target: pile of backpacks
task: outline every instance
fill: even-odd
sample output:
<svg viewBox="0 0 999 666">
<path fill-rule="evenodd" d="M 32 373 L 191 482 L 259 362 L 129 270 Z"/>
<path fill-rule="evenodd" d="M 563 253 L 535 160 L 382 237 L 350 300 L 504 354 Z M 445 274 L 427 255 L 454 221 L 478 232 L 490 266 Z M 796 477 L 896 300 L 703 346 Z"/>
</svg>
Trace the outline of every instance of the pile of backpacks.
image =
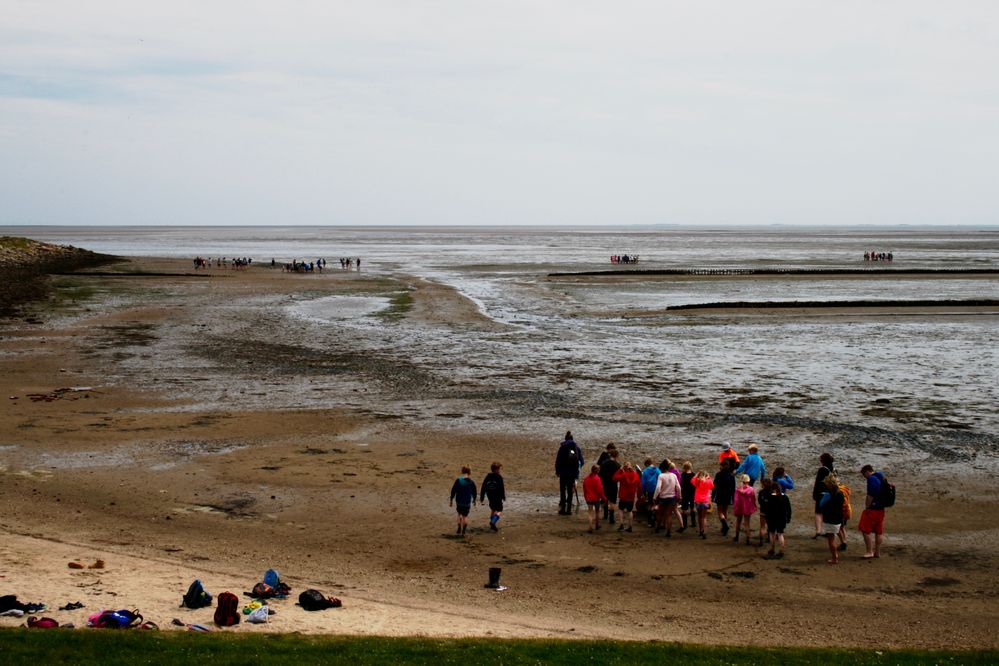
<svg viewBox="0 0 999 666">
<path fill-rule="evenodd" d="M 277 612 L 267 603 L 272 600 L 288 599 L 292 591 L 289 585 L 281 581 L 277 570 L 270 569 L 265 572 L 262 581 L 255 584 L 251 591 L 243 593 L 252 600 L 240 609 L 240 598 L 230 591 L 221 592 L 216 598 L 206 590 L 200 579 L 194 580 L 182 598 L 180 607 L 190 609 L 210 608 L 215 602 L 214 623 L 217 627 L 227 627 L 236 625 L 243 621 L 253 624 L 264 623 Z M 87 621 L 87 627 L 107 629 L 132 629 L 155 630 L 159 628 L 155 623 L 144 619 L 138 609 L 102 610 L 90 614 Z M 300 593 L 297 604 L 307 612 L 342 607 L 341 600 L 333 596 L 327 596 L 314 589 L 307 589 Z M 8 615 L 34 613 L 46 610 L 45 604 L 23 604 L 13 595 L 0 596 L 0 605 Z M 28 628 L 73 628 L 73 624 L 61 624 L 53 618 L 31 615 L 27 620 Z M 189 623 L 174 618 L 172 624 L 194 631 L 213 631 L 210 627 L 197 623 Z M 76 602 L 59 609 L 72 610 L 83 607 L 82 603 Z"/>
<path fill-rule="evenodd" d="M 268 605 L 268 600 L 288 598 L 292 591 L 289 585 L 281 581 L 278 572 L 272 568 L 265 572 L 262 581 L 255 584 L 250 592 L 244 594 L 254 600 L 244 606 L 241 613 L 239 607 L 239 597 L 228 590 L 217 595 L 214 623 L 219 627 L 237 626 L 244 619 L 250 623 L 265 623 L 276 611 Z M 314 589 L 308 589 L 300 593 L 298 603 L 304 610 L 315 611 L 343 606 L 339 598 L 327 596 Z M 213 597 L 204 587 L 200 580 L 196 579 L 190 586 L 181 603 L 181 607 L 196 609 L 212 606 Z M 189 624 L 174 619 L 174 624 L 198 631 L 208 630 L 203 625 Z"/>
</svg>

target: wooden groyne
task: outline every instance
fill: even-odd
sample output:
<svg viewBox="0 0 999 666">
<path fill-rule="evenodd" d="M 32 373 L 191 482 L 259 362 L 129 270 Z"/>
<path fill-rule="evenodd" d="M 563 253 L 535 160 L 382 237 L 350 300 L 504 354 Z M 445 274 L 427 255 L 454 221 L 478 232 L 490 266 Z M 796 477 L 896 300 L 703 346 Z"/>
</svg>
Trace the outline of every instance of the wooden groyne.
<svg viewBox="0 0 999 666">
<path fill-rule="evenodd" d="M 652 277 L 657 276 L 751 276 L 758 275 L 853 276 L 878 276 L 949 275 L 999 275 L 999 269 L 989 268 L 945 269 L 872 269 L 863 268 L 853 269 L 831 268 L 785 268 L 781 267 L 749 268 L 721 267 L 723 268 L 691 268 L 624 270 L 618 269 L 591 271 L 565 272 L 548 273 L 547 277 L 624 276 Z"/>
<path fill-rule="evenodd" d="M 978 299 L 944 300 L 882 300 L 832 301 L 773 301 L 747 302 L 741 301 L 674 305 L 664 308 L 670 311 L 715 309 L 770 309 L 867 308 L 905 307 L 918 308 L 946 307 L 950 308 L 961 307 L 971 307 L 978 308 L 999 306 L 999 299 Z"/>
</svg>

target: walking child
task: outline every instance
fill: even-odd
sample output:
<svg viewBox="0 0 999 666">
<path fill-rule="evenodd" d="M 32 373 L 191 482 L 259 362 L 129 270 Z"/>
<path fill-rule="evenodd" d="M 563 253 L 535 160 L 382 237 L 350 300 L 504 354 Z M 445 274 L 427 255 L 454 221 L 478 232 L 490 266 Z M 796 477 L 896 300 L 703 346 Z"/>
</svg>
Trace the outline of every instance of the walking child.
<svg viewBox="0 0 999 666">
<path fill-rule="evenodd" d="M 591 533 L 596 529 L 600 529 L 600 519 L 602 504 L 607 500 L 602 481 L 599 475 L 600 466 L 596 465 L 592 465 L 590 474 L 585 477 L 583 481 L 583 488 L 584 500 L 588 507 L 589 530 Z"/>
<path fill-rule="evenodd" d="M 455 504 L 457 515 L 457 535 L 464 536 L 467 529 L 468 517 L 471 506 L 475 503 L 476 495 L 476 485 L 470 477 L 471 471 L 467 465 L 460 470 L 462 475 L 456 479 L 452 487 L 449 502 L 449 507 Z"/>
<path fill-rule="evenodd" d="M 692 469 L 692 464 L 689 460 L 682 464 L 681 483 L 681 506 L 682 526 L 676 531 L 683 532 L 689 525 L 692 529 L 696 524 L 696 512 L 694 500 L 694 487 L 691 482 L 695 475 Z"/>
<path fill-rule="evenodd" d="M 489 526 L 492 531 L 498 531 L 498 523 L 501 517 L 503 510 L 503 504 L 505 500 L 505 490 L 503 478 L 500 473 L 502 466 L 499 462 L 494 462 L 491 466 L 491 471 L 485 478 L 482 483 L 481 493 L 479 501 L 481 505 L 488 496 L 491 513 Z"/>
<path fill-rule="evenodd" d="M 718 509 L 718 516 L 721 526 L 720 532 L 723 537 L 727 536 L 730 526 L 728 520 L 728 511 L 734 500 L 736 485 L 735 478 L 730 468 L 730 460 L 723 460 L 720 464 L 719 469 L 714 478 L 714 488 L 712 492 L 712 498 Z"/>
<path fill-rule="evenodd" d="M 700 538 L 706 539 L 705 531 L 706 527 L 707 513 L 711 503 L 711 497 L 714 486 L 713 482 L 705 470 L 699 470 L 691 482 L 695 489 L 694 500 L 695 506 L 697 513 L 697 522 Z"/>
<path fill-rule="evenodd" d="M 641 486 L 641 479 L 639 474 L 635 469 L 633 463 L 629 461 L 624 464 L 623 468 L 617 471 L 613 478 L 618 485 L 619 497 L 618 506 L 620 513 L 620 524 L 617 531 L 632 532 L 635 503 Z"/>
<path fill-rule="evenodd" d="M 829 473 L 823 483 L 824 490 L 820 496 L 818 507 L 821 512 L 822 520 L 821 533 L 826 537 L 827 543 L 831 556 L 827 563 L 832 565 L 840 563 L 835 541 L 843 520 L 843 495 L 839 488 L 838 480 L 835 474 Z"/>
<path fill-rule="evenodd" d="M 766 557 L 772 559 L 783 559 L 785 547 L 784 531 L 791 518 L 791 506 L 789 498 L 782 491 L 780 484 L 772 483 L 767 489 L 768 495 L 761 512 L 765 514 L 768 537 L 770 548 Z M 779 551 L 774 551 L 779 545 Z"/>
<path fill-rule="evenodd" d="M 733 511 L 736 518 L 736 529 L 733 541 L 738 543 L 740 532 L 745 525 L 745 533 L 746 545 L 750 545 L 750 526 L 751 516 L 757 512 L 757 498 L 751 482 L 751 477 L 747 474 L 740 474 L 739 479 L 739 487 L 735 494 Z"/>
</svg>

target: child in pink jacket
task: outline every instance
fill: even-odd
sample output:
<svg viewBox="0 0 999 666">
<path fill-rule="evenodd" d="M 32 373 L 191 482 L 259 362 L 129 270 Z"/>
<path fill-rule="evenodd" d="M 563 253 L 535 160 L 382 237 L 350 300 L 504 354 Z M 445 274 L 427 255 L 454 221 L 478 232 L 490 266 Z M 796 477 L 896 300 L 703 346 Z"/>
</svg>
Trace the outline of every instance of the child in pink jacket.
<svg viewBox="0 0 999 666">
<path fill-rule="evenodd" d="M 735 493 L 733 512 L 736 518 L 736 529 L 733 541 L 737 543 L 739 539 L 740 530 L 743 524 L 745 525 L 745 531 L 746 545 L 750 545 L 750 524 L 751 516 L 757 512 L 757 501 L 756 494 L 751 483 L 751 478 L 746 474 L 742 474 L 739 478 L 740 484 Z"/>
<path fill-rule="evenodd" d="M 602 503 L 606 503 L 607 499 L 599 473 L 600 467 L 597 465 L 592 465 L 590 474 L 583 479 L 583 488 L 584 500 L 588 506 L 589 530 L 591 533 L 596 529 L 600 528 L 599 520 Z"/>
</svg>

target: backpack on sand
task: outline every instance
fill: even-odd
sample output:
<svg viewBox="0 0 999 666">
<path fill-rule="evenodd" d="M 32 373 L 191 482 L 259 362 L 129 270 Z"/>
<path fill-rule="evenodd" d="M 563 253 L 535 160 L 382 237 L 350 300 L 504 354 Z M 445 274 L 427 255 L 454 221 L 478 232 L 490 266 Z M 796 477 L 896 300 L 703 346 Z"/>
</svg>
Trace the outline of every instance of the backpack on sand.
<svg viewBox="0 0 999 666">
<path fill-rule="evenodd" d="M 241 618 L 238 607 L 239 603 L 238 597 L 232 593 L 227 591 L 220 594 L 217 599 L 218 604 L 214 614 L 214 622 L 219 626 L 231 626 L 239 624 Z"/>
<path fill-rule="evenodd" d="M 337 597 L 327 597 L 317 590 L 313 589 L 308 589 L 299 594 L 299 604 L 305 611 L 315 611 L 342 606 L 342 602 Z"/>
<path fill-rule="evenodd" d="M 89 617 L 88 624 L 97 628 L 125 629 L 140 625 L 143 621 L 143 616 L 139 614 L 138 610 L 130 611 L 126 609 L 118 610 L 104 610 Z"/>
<path fill-rule="evenodd" d="M 211 594 L 206 591 L 199 578 L 192 582 L 187 592 L 183 597 L 181 607 L 185 607 L 194 609 L 211 606 L 213 598 Z"/>
</svg>

